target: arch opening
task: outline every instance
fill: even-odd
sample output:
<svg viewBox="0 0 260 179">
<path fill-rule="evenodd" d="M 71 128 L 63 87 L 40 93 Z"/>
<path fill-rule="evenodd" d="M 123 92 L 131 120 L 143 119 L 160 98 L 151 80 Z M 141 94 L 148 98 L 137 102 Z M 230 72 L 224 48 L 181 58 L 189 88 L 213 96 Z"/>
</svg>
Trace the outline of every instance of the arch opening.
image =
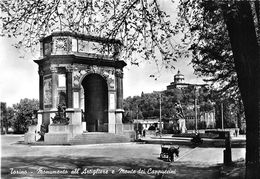
<svg viewBox="0 0 260 179">
<path fill-rule="evenodd" d="M 86 76 L 85 76 L 81 84 L 84 90 L 84 107 L 85 111 L 84 112 L 84 116 L 86 123 L 86 130 L 89 132 L 108 132 L 108 87 L 106 81 L 101 75 L 97 74 L 90 74 Z"/>
</svg>

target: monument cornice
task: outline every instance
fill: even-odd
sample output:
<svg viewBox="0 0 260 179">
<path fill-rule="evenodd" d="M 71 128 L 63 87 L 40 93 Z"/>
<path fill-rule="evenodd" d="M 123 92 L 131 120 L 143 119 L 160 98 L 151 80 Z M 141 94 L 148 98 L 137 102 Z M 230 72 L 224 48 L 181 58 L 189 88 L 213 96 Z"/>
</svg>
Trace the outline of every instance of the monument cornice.
<svg viewBox="0 0 260 179">
<path fill-rule="evenodd" d="M 67 36 L 76 38 L 78 39 L 92 41 L 104 43 L 108 43 L 122 45 L 122 42 L 118 39 L 113 39 L 101 37 L 96 36 L 88 35 L 77 33 L 66 31 L 62 31 L 64 32 L 54 32 L 50 35 L 40 39 L 40 42 L 46 41 L 50 41 L 52 38 L 53 37 L 63 37 L 61 36 L 67 37 Z"/>
<path fill-rule="evenodd" d="M 33 61 L 39 65 L 41 65 L 45 66 L 51 64 L 80 64 L 93 65 L 104 66 L 113 67 L 121 69 L 128 64 L 121 60 L 106 60 L 99 58 L 94 58 L 82 56 L 70 55 L 50 55 L 39 60 L 35 60 Z"/>
</svg>

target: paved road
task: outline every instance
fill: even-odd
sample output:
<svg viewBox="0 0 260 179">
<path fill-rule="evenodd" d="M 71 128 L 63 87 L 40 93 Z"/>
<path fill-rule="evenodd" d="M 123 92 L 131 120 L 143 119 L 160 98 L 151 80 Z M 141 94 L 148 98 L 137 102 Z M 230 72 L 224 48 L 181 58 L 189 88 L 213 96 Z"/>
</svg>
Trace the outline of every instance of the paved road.
<svg viewBox="0 0 260 179">
<path fill-rule="evenodd" d="M 223 160 L 223 148 L 193 148 L 180 146 L 180 157 L 173 163 L 166 162 L 158 158 L 161 151 L 161 145 L 155 144 L 140 144 L 136 143 L 118 144 L 88 145 L 66 146 L 33 146 L 21 144 L 17 141 L 23 141 L 23 136 L 2 136 L 2 164 L 1 168 L 2 178 L 13 178 L 18 177 L 35 178 L 39 177 L 76 178 L 122 178 L 122 176 L 126 178 L 173 178 L 173 176 L 177 178 L 191 178 L 195 177 L 202 178 L 219 178 L 219 165 Z M 233 161 L 245 157 L 245 148 L 236 148 L 232 150 L 232 155 Z M 164 175 L 158 175 L 163 173 L 167 173 Z M 74 174 L 70 172 L 74 170 Z"/>
</svg>

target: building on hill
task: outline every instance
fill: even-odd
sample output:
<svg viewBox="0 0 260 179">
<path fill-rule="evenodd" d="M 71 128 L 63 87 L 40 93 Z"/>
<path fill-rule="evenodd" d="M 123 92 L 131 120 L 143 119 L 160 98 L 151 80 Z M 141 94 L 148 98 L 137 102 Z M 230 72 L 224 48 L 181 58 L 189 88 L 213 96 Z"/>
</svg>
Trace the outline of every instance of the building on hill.
<svg viewBox="0 0 260 179">
<path fill-rule="evenodd" d="M 167 86 L 167 90 L 178 89 L 184 89 L 188 87 L 192 87 L 197 90 L 201 88 L 209 86 L 206 84 L 193 84 L 185 82 L 185 78 L 183 74 L 182 75 L 179 69 L 177 73 L 177 74 L 174 75 L 174 81 L 170 83 L 171 84 Z M 198 112 L 197 116 L 199 128 L 214 128 L 215 126 L 215 112 L 213 109 L 212 111 L 204 112 Z M 195 112 L 191 115 L 185 115 L 185 122 L 187 129 L 194 128 L 195 128 Z M 186 108 L 190 110 L 194 110 L 195 111 L 195 104 L 193 105 L 187 105 Z M 196 103 L 197 104 L 198 100 L 194 99 L 194 103 Z"/>
<path fill-rule="evenodd" d="M 174 75 L 174 82 L 171 82 L 170 85 L 167 86 L 167 90 L 169 90 L 177 88 L 181 89 L 183 88 L 187 88 L 188 86 L 192 86 L 200 88 L 201 87 L 206 86 L 206 84 L 193 84 L 187 83 L 183 80 L 185 80 L 184 75 L 180 73 L 180 71 L 179 69 L 176 75 Z"/>
<path fill-rule="evenodd" d="M 174 81 L 169 85 L 165 91 L 154 91 L 151 93 L 142 93 L 140 97 L 129 99 L 127 101 L 129 109 L 124 109 L 129 111 L 135 110 L 135 106 L 138 106 L 138 111 L 140 110 L 144 119 L 135 119 L 133 123 L 137 123 L 141 124 L 143 129 L 147 130 L 151 127 L 159 124 L 159 113 L 162 113 L 163 132 L 173 133 L 177 132 L 184 133 L 189 129 L 196 129 L 196 119 L 197 121 L 197 129 L 214 128 L 215 126 L 215 113 L 214 106 L 209 105 L 211 104 L 210 100 L 209 100 L 207 84 L 195 84 L 185 83 L 185 79 L 183 74 L 181 74 L 179 70 L 178 72 L 174 77 Z M 157 119 L 151 119 L 154 115 Z M 133 115 L 133 116 L 137 116 L 137 113 Z M 132 108 L 130 109 L 131 104 Z M 197 115 L 197 118 L 194 116 Z"/>
</svg>

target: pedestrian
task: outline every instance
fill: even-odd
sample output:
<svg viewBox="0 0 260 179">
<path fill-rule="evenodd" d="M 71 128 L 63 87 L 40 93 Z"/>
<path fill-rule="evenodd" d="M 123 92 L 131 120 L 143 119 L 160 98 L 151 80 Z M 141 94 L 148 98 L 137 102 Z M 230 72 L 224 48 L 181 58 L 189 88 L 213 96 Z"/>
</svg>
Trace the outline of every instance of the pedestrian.
<svg viewBox="0 0 260 179">
<path fill-rule="evenodd" d="M 155 133 L 156 135 L 157 136 L 159 132 L 158 128 L 156 127 Z"/>
<path fill-rule="evenodd" d="M 169 147 L 168 152 L 168 160 L 171 162 L 173 162 L 174 158 L 174 153 L 171 147 L 170 149 Z"/>
<path fill-rule="evenodd" d="M 239 130 L 235 129 L 235 134 L 236 138 L 238 135 L 238 131 Z"/>
<path fill-rule="evenodd" d="M 143 137 L 145 137 L 146 133 L 145 129 L 144 131 L 143 129 Z"/>
<path fill-rule="evenodd" d="M 174 155 L 177 157 L 179 157 L 179 147 L 175 148 L 176 147 L 172 146 L 168 149 L 168 160 L 171 162 L 175 161 L 174 160 Z"/>
</svg>

